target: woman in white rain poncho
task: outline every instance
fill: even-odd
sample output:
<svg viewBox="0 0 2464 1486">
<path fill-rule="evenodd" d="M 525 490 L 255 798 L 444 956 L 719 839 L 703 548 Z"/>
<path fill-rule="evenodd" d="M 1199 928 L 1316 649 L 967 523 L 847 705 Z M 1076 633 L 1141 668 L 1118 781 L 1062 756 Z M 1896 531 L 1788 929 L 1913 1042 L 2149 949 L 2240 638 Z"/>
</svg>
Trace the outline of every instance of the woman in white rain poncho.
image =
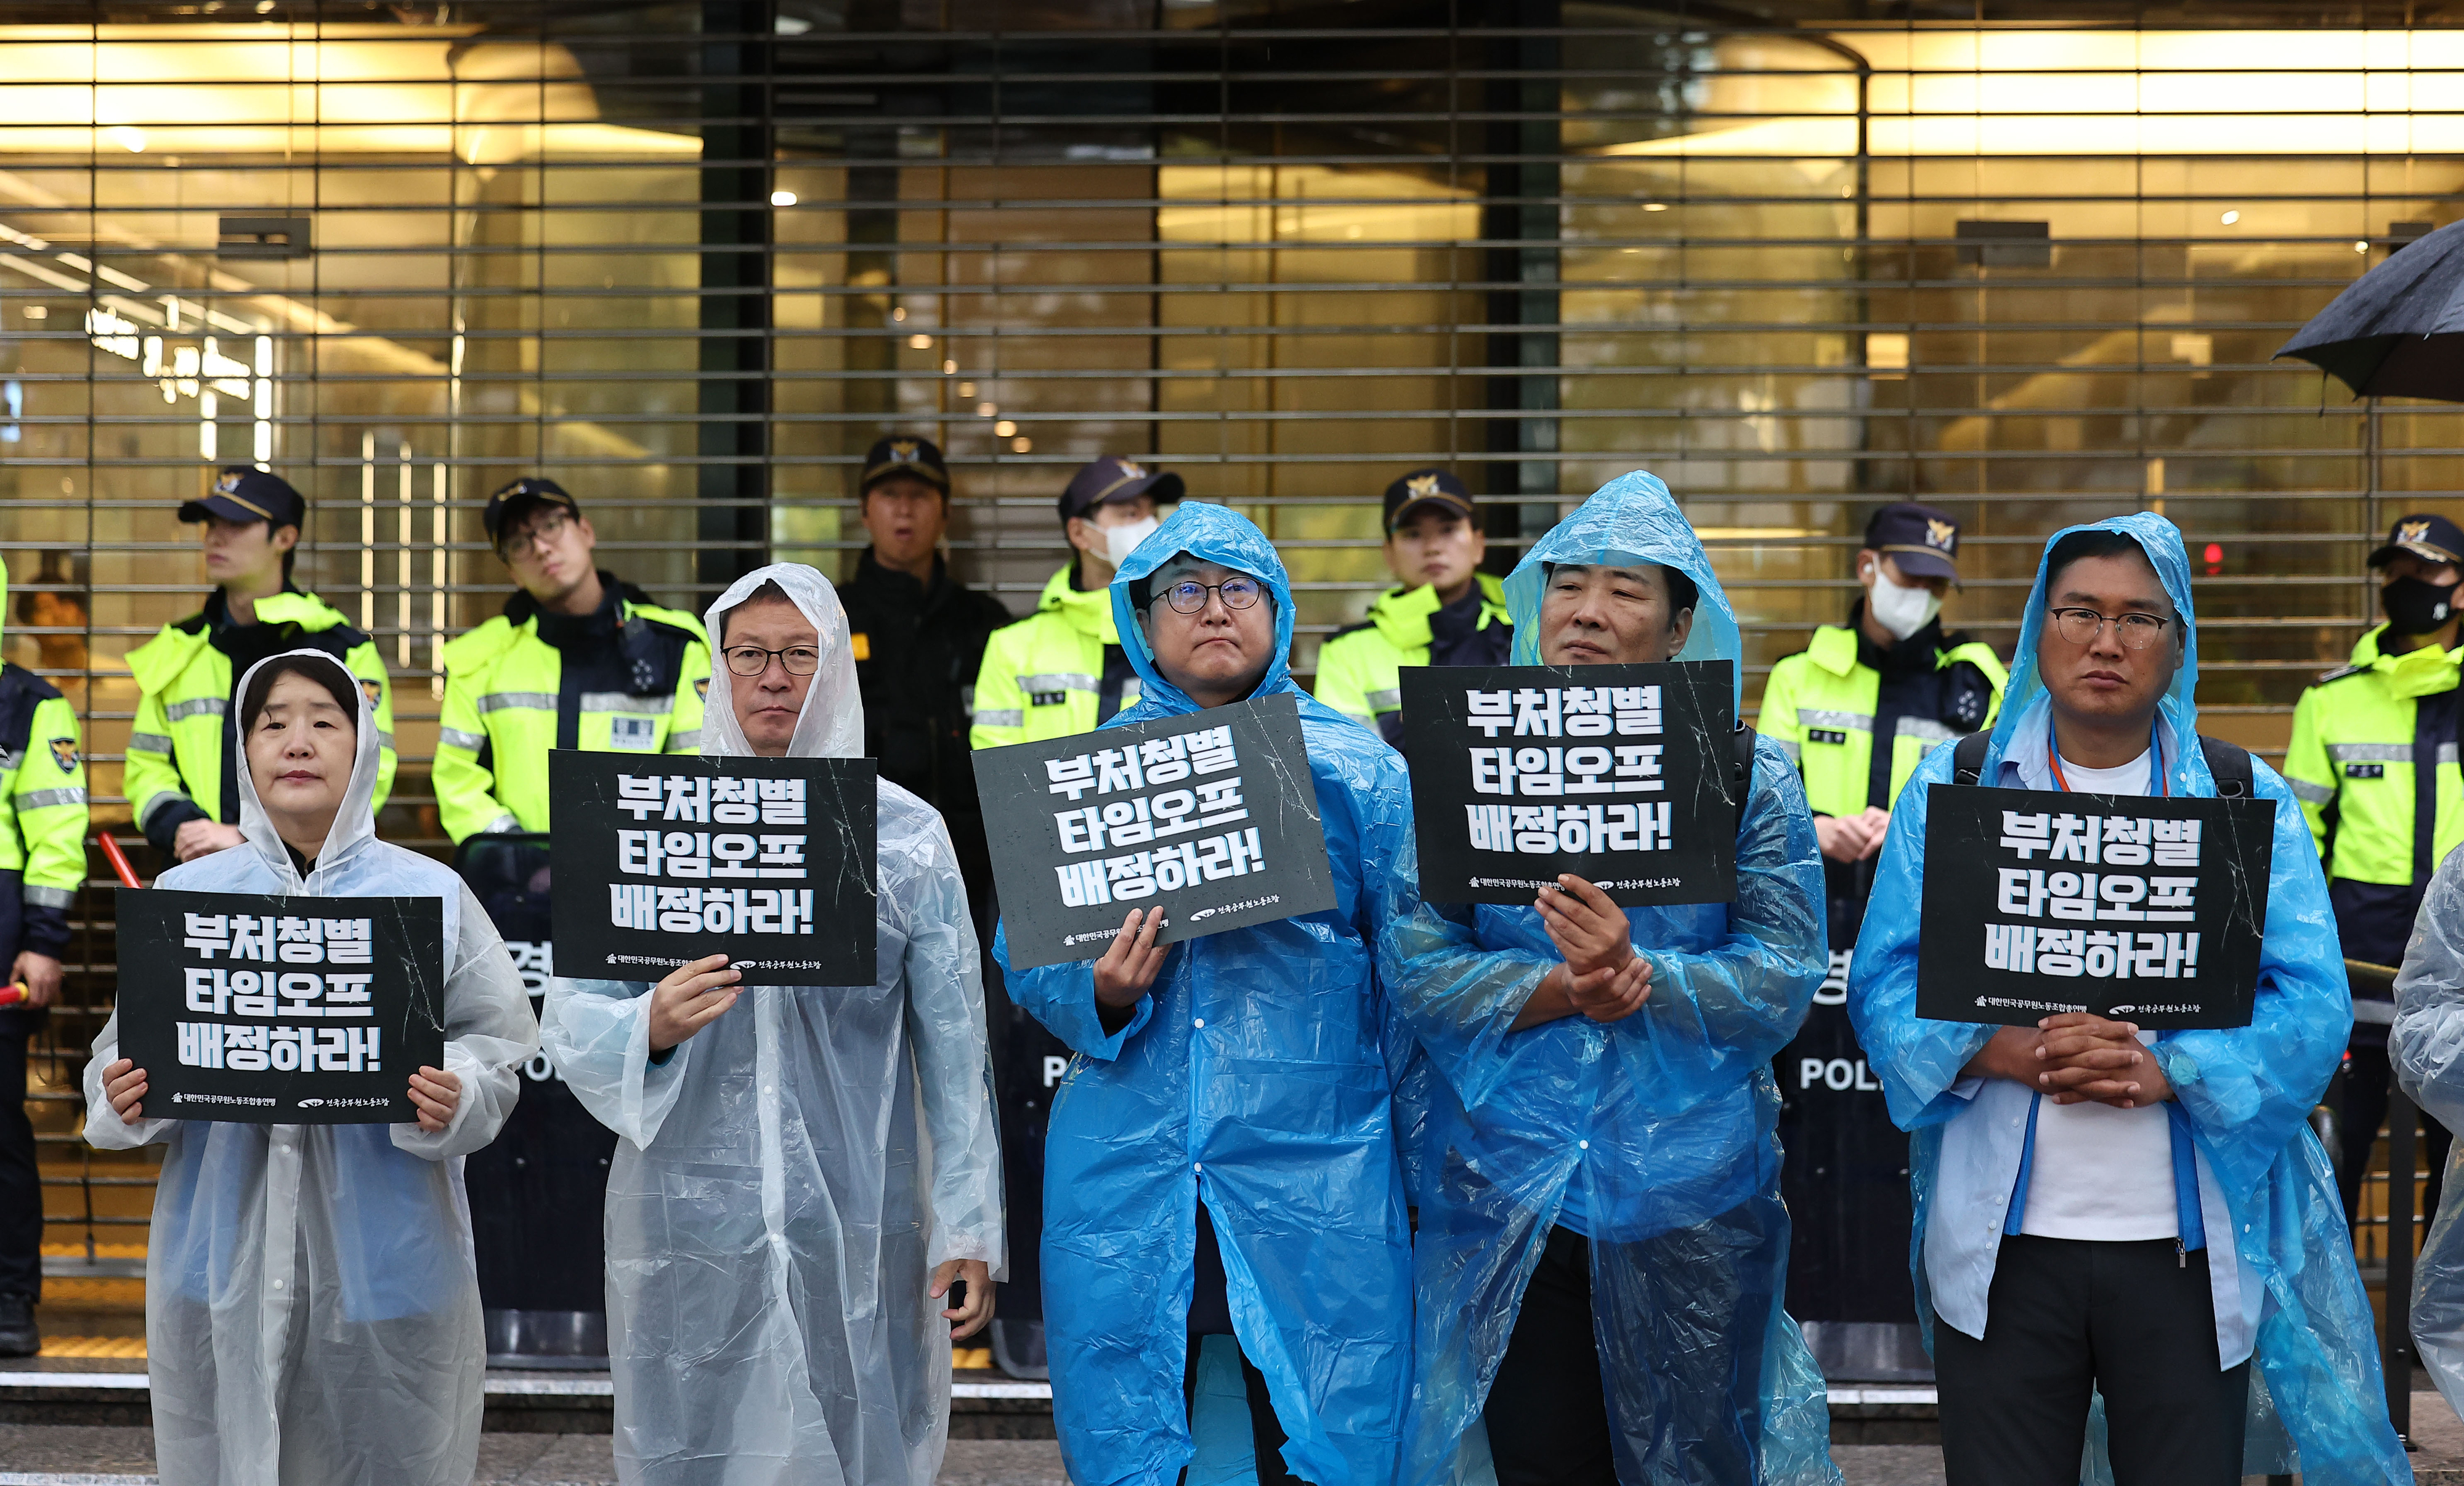
<svg viewBox="0 0 2464 1486">
<path fill-rule="evenodd" d="M 360 682 L 324 652 L 297 651 L 259 662 L 240 683 L 247 766 L 237 769 L 243 846 L 172 868 L 157 888 L 334 898 L 427 897 L 442 900 L 447 965 L 443 1070 L 422 1070 L 410 1086 L 424 1117 L 414 1124 L 274 1125 L 145 1118 L 143 1073 L 120 1060 L 118 1014 L 103 1027 L 86 1073 L 87 1141 L 103 1149 L 165 1144 L 148 1244 L 147 1344 L 158 1474 L 168 1486 L 465 1486 L 474 1470 L 481 1420 L 485 1345 L 459 1159 L 492 1141 L 517 1098 L 517 1066 L 539 1046 L 522 982 L 487 915 L 455 876 L 429 858 L 375 839 L 371 806 L 380 754 L 376 721 Z M 297 806 L 320 793 L 331 823 L 318 841 L 318 812 Z M 336 808 L 331 782 L 347 777 Z"/>
<path fill-rule="evenodd" d="M 583 1103 L 622 1137 L 607 1187 L 606 1243 L 618 1472 L 626 1482 L 932 1486 L 946 1444 L 951 1333 L 936 1315 L 979 1328 L 1006 1259 L 978 948 L 950 839 L 938 815 L 906 789 L 878 784 L 878 978 L 871 987 L 752 987 L 742 996 L 717 956 L 687 965 L 655 988 L 638 983 L 555 980 L 547 993 L 545 1039 L 552 1058 Z M 704 729 L 705 756 L 858 757 L 865 736 L 847 625 L 834 590 L 811 567 L 778 564 L 738 579 L 707 613 L 717 658 Z M 931 1303 L 963 1263 L 970 1290 L 963 1313 Z M 731 648 L 759 665 L 751 677 L 731 670 Z"/>
</svg>

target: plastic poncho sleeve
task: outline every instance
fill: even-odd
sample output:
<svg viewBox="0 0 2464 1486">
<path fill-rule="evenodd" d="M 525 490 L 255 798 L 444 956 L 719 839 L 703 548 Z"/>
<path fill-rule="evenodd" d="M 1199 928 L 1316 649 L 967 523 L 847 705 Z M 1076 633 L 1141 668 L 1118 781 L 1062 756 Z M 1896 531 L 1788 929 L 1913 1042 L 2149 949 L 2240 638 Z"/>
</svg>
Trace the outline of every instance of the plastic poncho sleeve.
<svg viewBox="0 0 2464 1486">
<path fill-rule="evenodd" d="M 2304 690 L 2297 703 L 2290 740 L 2284 758 L 2283 773 L 2306 820 L 2316 853 L 2323 857 L 2328 849 L 2329 832 L 2328 811 L 2337 796 L 2339 776 L 2321 743 L 2319 717 L 2325 704 L 2322 689 L 2315 685 Z"/>
<path fill-rule="evenodd" d="M 442 1131 L 427 1132 L 414 1120 L 390 1126 L 391 1144 L 402 1151 L 434 1162 L 469 1155 L 492 1142 L 520 1096 L 517 1066 L 539 1049 L 539 1029 L 531 1014 L 525 986 L 492 920 L 467 885 L 460 888 L 457 943 L 447 951 L 451 967 L 446 982 L 446 1032 L 443 1070 L 459 1077 L 462 1091 L 451 1120 Z"/>
<path fill-rule="evenodd" d="M 641 1149 L 654 1142 L 683 1085 L 684 1071 L 692 1059 L 693 1038 L 671 1047 L 662 1061 L 652 1063 L 649 1042 L 649 983 L 556 978 L 548 984 L 541 1028 L 542 1048 L 576 1097 L 599 1122 Z"/>
<path fill-rule="evenodd" d="M 1661 1076 L 1697 1085 L 1738 1079 L 1777 1054 L 1800 1027 L 1827 967 L 1821 869 L 1800 782 L 1776 744 L 1758 743 L 1753 780 L 1738 839 L 1737 894 L 1723 942 L 1705 952 L 1675 952 L 1636 945 L 1652 966 L 1650 996 L 1640 1012 L 1607 1026 L 1609 1035 L 1638 1040 Z M 1482 948 L 1474 930 L 1424 903 L 1390 920 L 1381 943 L 1382 978 L 1397 997 L 1399 1010 L 1467 1109 L 1475 1109 L 1516 1076 L 1511 1023 L 1558 958 L 1524 950 Z M 1417 875 L 1416 856 L 1405 876 Z"/>
<path fill-rule="evenodd" d="M 131 1149 L 166 1140 L 175 1121 L 163 1118 L 142 1118 L 134 1122 L 124 1121 L 104 1094 L 104 1069 L 121 1058 L 118 1043 L 118 1014 L 115 1007 L 93 1046 L 83 1078 L 87 1114 L 82 1134 L 88 1144 L 102 1150 Z"/>
<path fill-rule="evenodd" d="M 905 956 L 906 1020 L 914 1052 L 923 1121 L 933 1146 L 931 1201 L 935 1219 L 927 1267 L 957 1259 L 986 1260 L 996 1280 L 1007 1278 L 1001 1153 L 993 1104 L 979 950 L 947 828 L 935 817 L 921 843 L 928 858 L 899 895 L 907 920 L 908 940 Z"/>
<path fill-rule="evenodd" d="M 1154 1013 L 1153 990 L 1138 998 L 1126 1024 L 1109 1032 L 1102 1025 L 1093 987 L 1092 961 L 1081 961 L 1026 971 L 1012 969 L 1004 981 L 1008 996 L 1075 1052 L 1107 1062 L 1117 1059 L 1128 1041 L 1144 1028 Z M 1164 987 L 1172 981 L 1179 952 L 1177 945 L 1169 947 L 1152 985 Z M 1004 966 L 1010 965 L 1004 929 L 997 929 L 995 952 Z"/>
</svg>

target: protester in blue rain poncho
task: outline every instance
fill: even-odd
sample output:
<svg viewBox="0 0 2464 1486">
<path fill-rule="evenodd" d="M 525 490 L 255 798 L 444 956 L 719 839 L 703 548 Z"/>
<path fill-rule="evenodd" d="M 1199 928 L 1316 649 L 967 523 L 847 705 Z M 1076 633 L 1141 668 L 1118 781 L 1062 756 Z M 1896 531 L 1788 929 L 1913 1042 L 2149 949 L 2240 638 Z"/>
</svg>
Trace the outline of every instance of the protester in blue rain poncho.
<svg viewBox="0 0 2464 1486">
<path fill-rule="evenodd" d="M 1383 1486 L 1391 1479 L 1410 1363 L 1409 1240 L 1384 1054 L 1388 1025 L 1373 974 L 1371 946 L 1384 915 L 1410 909 L 1410 793 L 1400 758 L 1375 735 L 1298 691 L 1287 669 L 1294 618 L 1288 579 L 1271 544 L 1250 521 L 1221 507 L 1185 503 L 1122 566 L 1111 587 L 1118 631 L 1143 683 L 1142 700 L 1108 726 L 1183 715 L 1249 697 L 1289 695 L 1297 703 L 1338 898 L 1336 909 L 1153 948 L 1154 920 L 1136 918 L 1103 961 L 1009 971 L 1008 992 L 1078 1053 L 1053 1101 L 1047 1144 L 1043 1265 L 1058 1431 L 1070 1478 L 1086 1486 L 1172 1482 L 1193 1454 L 1186 1422 L 1199 1338 L 1230 1332 L 1243 1353 L 1261 1482 L 1297 1478 L 1326 1486 Z"/>
<path fill-rule="evenodd" d="M 1913 1276 L 1937 1364 L 1950 1480 L 2065 1481 L 2085 1436 L 2093 1476 L 2108 1449 L 2117 1478 L 2188 1483 L 2298 1471 L 2307 1483 L 2405 1481 L 2410 1475 L 2387 1418 L 2370 1317 L 2328 1164 L 2305 1120 L 2345 1044 L 2351 1010 L 2326 891 L 2302 814 L 2277 772 L 2253 760 L 2254 794 L 2276 804 L 2272 876 L 2253 1023 L 2245 1029 L 2141 1034 L 2127 1024 L 2077 1015 L 2049 1019 L 2042 1030 L 1922 1020 L 1915 1013 L 1920 933 L 1973 930 L 1922 923 L 1928 786 L 1952 781 L 1954 752 L 1931 754 L 1900 797 L 1852 972 L 1850 1012 L 1898 1123 L 1912 1131 Z M 2187 560 L 2175 527 L 2144 512 L 2066 530 L 2050 543 L 2024 617 L 2007 697 L 1977 778 L 1991 787 L 2213 797 L 2218 787 L 2195 734 L 2196 640 Z M 2092 1385 L 2104 1408 L 2090 1426 Z"/>
<path fill-rule="evenodd" d="M 121 1052 L 117 1010 L 97 1038 L 85 1076 L 88 1142 L 105 1150 L 160 1144 L 165 1152 L 147 1245 L 146 1343 L 158 1473 L 167 1486 L 464 1486 L 473 1478 L 482 1420 L 485 1343 L 460 1159 L 489 1143 L 516 1104 L 519 1082 L 514 1069 L 539 1046 L 518 973 L 484 909 L 450 870 L 411 851 L 375 839 L 372 802 L 381 765 L 377 716 L 361 681 L 326 652 L 300 649 L 257 662 L 237 687 L 244 763 L 236 769 L 242 846 L 180 864 L 156 880 L 162 890 L 283 895 L 304 906 L 372 897 L 435 898 L 443 908 L 443 1067 L 403 1072 L 422 1119 L 395 1124 L 290 1125 L 165 1119 L 168 1109 Z"/>
<path fill-rule="evenodd" d="M 1769 1060 L 1797 1031 L 1826 969 L 1821 868 L 1797 773 L 1777 744 L 1758 740 L 1737 832 L 1737 899 L 1729 903 L 1617 910 L 1587 883 L 1532 906 L 1424 907 L 1396 922 L 1380 945 L 1383 979 L 1442 1080 L 1434 1088 L 1422 1147 L 1417 1263 L 1419 1383 L 1408 1435 L 1407 1486 L 1477 1478 L 1492 1462 L 1499 1481 L 1835 1482 L 1824 1382 L 1782 1303 L 1789 1225 L 1779 1198 L 1778 1094 Z M 1610 482 L 1531 548 L 1506 584 L 1519 665 L 1712 660 L 1737 665 L 1739 630 L 1703 548 L 1661 480 L 1638 471 Z M 1606 938 L 1582 949 L 1583 919 Z"/>
<path fill-rule="evenodd" d="M 946 1447 L 952 1340 L 985 1325 L 1006 1258 L 979 953 L 957 860 L 941 817 L 901 787 L 877 781 L 877 981 L 869 987 L 740 987 L 719 955 L 691 961 L 658 985 L 558 978 L 548 990 L 543 1034 L 550 1059 L 588 1109 L 621 1137 L 606 1193 L 607 1294 L 619 1479 L 663 1486 L 931 1486 Z M 704 756 L 858 757 L 865 732 L 848 627 L 835 591 L 812 567 L 781 563 L 740 577 L 710 609 L 706 625 L 717 655 L 704 725 Z M 963 1275 L 966 1306 L 948 1310 L 938 1300 Z"/>
</svg>

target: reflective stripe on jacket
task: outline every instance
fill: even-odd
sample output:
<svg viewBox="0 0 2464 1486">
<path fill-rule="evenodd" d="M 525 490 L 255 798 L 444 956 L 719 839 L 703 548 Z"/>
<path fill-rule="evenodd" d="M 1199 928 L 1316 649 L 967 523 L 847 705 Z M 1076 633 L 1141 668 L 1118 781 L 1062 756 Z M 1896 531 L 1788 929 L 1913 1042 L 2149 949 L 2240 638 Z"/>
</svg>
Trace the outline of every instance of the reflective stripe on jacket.
<svg viewBox="0 0 2464 1486">
<path fill-rule="evenodd" d="M 433 772 L 440 823 L 454 843 L 477 833 L 550 830 L 548 753 L 559 744 L 560 709 L 565 685 L 563 652 L 539 636 L 538 614 L 526 607 L 519 624 L 503 613 L 444 647 L 448 675 Z M 701 623 L 691 614 L 632 600 L 618 594 L 618 623 L 638 620 L 682 632 L 687 638 L 674 684 L 652 695 L 634 695 L 622 690 L 582 691 L 575 697 L 578 725 L 573 746 L 587 751 L 692 754 L 698 751 L 712 660 Z"/>
<path fill-rule="evenodd" d="M 1767 680 L 1755 726 L 1798 762 L 1811 810 L 1820 815 L 1854 815 L 1869 805 L 1875 721 L 1882 679 L 1880 671 L 1859 659 L 1859 632 L 1851 627 L 1824 626 L 1817 629 L 1807 651 L 1778 660 Z M 1902 716 L 1894 728 L 1888 795 L 1894 801 L 1926 753 L 1961 734 L 1934 717 Z M 1964 662 L 1974 665 L 1991 685 L 1991 701 L 1978 726 L 1991 726 L 1997 717 L 2007 673 L 1998 656 L 1984 643 L 1968 640 L 1937 653 L 1937 671 Z"/>
<path fill-rule="evenodd" d="M 123 790 L 142 829 L 165 807 L 184 802 L 209 819 L 223 820 L 222 752 L 234 680 L 230 657 L 214 646 L 208 617 L 203 611 L 163 629 L 156 637 L 128 654 L 128 663 L 141 694 L 126 753 Z M 391 692 L 376 643 L 348 625 L 343 614 L 313 594 L 287 589 L 254 603 L 255 623 L 293 627 L 304 645 L 338 651 L 349 670 L 372 692 L 380 750 L 373 809 L 382 809 L 398 765 L 392 730 Z"/>
<path fill-rule="evenodd" d="M 1048 580 L 1034 613 L 993 632 L 987 644 L 975 689 L 970 743 L 977 749 L 1091 732 L 1102 721 L 1101 697 L 1108 649 L 1119 645 L 1109 588 L 1083 592 L 1073 586 L 1074 561 Z M 1133 675 L 1124 680 L 1119 705 L 1124 710 L 1140 699 L 1140 681 Z"/>
</svg>

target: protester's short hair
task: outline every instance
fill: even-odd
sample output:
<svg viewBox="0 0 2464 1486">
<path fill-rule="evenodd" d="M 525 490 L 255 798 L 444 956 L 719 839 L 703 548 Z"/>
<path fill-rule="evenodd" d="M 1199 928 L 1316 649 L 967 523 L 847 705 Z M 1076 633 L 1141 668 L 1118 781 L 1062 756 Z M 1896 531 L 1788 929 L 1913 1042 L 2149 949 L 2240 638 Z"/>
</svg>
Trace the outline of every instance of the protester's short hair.
<svg viewBox="0 0 2464 1486">
<path fill-rule="evenodd" d="M 1661 571 L 1671 601 L 1670 627 L 1674 627 L 1676 613 L 1696 610 L 1700 601 L 1700 586 L 1687 574 L 1673 566 L 1661 564 L 1643 564 L 1638 566 L 1656 566 Z M 1543 586 L 1553 579 L 1554 570 L 1561 566 L 1596 566 L 1550 563 L 1543 563 Z"/>
<path fill-rule="evenodd" d="M 2128 534 L 2101 528 L 2089 528 L 2072 532 L 2056 543 L 2048 552 L 2045 563 L 2044 591 L 2049 598 L 2057 591 L 2057 586 L 2069 566 L 2080 560 L 2125 556 L 2136 558 L 2154 570 L 2142 544 Z"/>
<path fill-rule="evenodd" d="M 720 614 L 715 644 L 724 646 L 726 633 L 734 615 L 742 609 L 762 602 L 779 602 L 796 608 L 795 601 L 775 579 L 767 581 L 737 604 Z"/>
<path fill-rule="evenodd" d="M 271 659 L 256 670 L 242 699 L 240 736 L 244 739 L 253 733 L 275 681 L 285 675 L 298 675 L 324 687 L 356 732 L 361 694 L 359 682 L 339 661 L 326 657 L 293 654 Z"/>
</svg>

